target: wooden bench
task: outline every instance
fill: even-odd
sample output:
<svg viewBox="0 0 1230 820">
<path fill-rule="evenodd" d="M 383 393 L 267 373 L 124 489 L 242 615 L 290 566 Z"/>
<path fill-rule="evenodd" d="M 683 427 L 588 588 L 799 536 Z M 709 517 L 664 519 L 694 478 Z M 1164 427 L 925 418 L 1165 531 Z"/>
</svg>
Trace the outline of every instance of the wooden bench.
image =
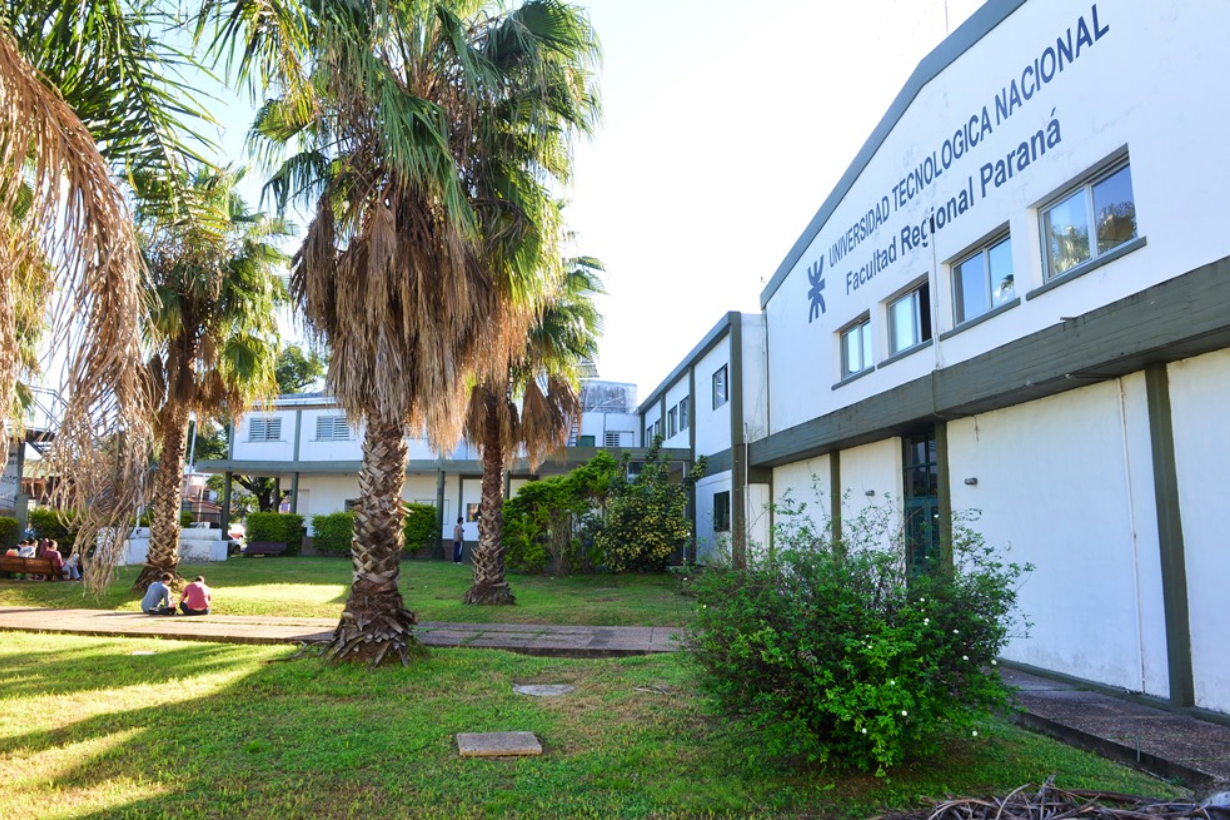
<svg viewBox="0 0 1230 820">
<path fill-rule="evenodd" d="M 265 555 L 267 556 L 280 555 L 286 552 L 287 548 L 287 544 L 283 542 L 249 542 L 243 550 L 244 556 Z"/>
<path fill-rule="evenodd" d="M 42 576 L 47 580 L 54 580 L 62 577 L 62 572 L 56 572 L 53 568 L 51 559 L 45 558 L 25 558 L 17 556 L 0 555 L 0 572 Z"/>
</svg>

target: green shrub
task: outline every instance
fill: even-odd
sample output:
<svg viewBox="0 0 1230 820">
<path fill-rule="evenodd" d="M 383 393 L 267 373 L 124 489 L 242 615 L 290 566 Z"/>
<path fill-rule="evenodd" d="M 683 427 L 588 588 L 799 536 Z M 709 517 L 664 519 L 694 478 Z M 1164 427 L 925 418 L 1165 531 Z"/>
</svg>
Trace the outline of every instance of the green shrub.
<svg viewBox="0 0 1230 820">
<path fill-rule="evenodd" d="M 405 551 L 414 554 L 430 554 L 439 548 L 441 538 L 435 505 L 407 502 L 404 505 L 405 513 L 403 527 Z"/>
<path fill-rule="evenodd" d="M 594 534 L 594 544 L 607 568 L 616 572 L 629 570 L 662 571 L 673 554 L 683 555 L 692 535 L 692 529 L 687 513 L 689 491 L 704 474 L 706 461 L 702 456 L 681 481 L 671 482 L 669 464 L 660 459 L 660 439 L 656 439 L 648 452 L 641 472 L 630 481 L 624 480 L 622 473 L 616 477 L 603 524 Z"/>
<path fill-rule="evenodd" d="M 180 516 L 180 527 L 185 528 L 196 522 L 196 516 L 190 511 L 181 511 Z"/>
<path fill-rule="evenodd" d="M 699 612 L 691 633 L 703 688 L 726 715 L 742 719 L 755 731 L 755 748 L 774 756 L 793 756 L 881 773 L 910 756 L 933 754 L 944 731 L 963 730 L 1008 701 L 994 661 L 1016 622 L 1013 616 L 1018 581 L 1031 568 L 1001 563 L 976 533 L 956 521 L 952 549 L 958 572 L 938 567 L 906 573 L 902 542 L 881 529 L 842 523 L 849 533 L 843 541 L 789 520 L 775 529 L 775 554 L 742 570 L 711 568 L 696 578 Z"/>
<path fill-rule="evenodd" d="M 350 555 L 353 531 L 354 515 L 349 512 L 336 512 L 330 514 L 314 515 L 311 520 L 313 532 L 313 550 L 320 555 Z"/>
<path fill-rule="evenodd" d="M 76 513 L 72 511 L 64 512 L 49 508 L 37 508 L 30 511 L 28 519 L 28 525 L 34 532 L 38 538 L 48 538 L 58 542 L 63 552 L 66 547 L 75 544 L 78 529 L 76 522 Z"/>
<path fill-rule="evenodd" d="M 245 538 L 247 542 L 282 542 L 287 544 L 286 555 L 293 556 L 300 554 L 306 532 L 303 523 L 303 516 L 296 514 L 268 512 L 252 512 L 245 518 Z"/>
<path fill-rule="evenodd" d="M 20 524 L 16 518 L 6 517 L 0 517 L 0 549 L 7 549 L 15 546 L 20 539 Z"/>
</svg>

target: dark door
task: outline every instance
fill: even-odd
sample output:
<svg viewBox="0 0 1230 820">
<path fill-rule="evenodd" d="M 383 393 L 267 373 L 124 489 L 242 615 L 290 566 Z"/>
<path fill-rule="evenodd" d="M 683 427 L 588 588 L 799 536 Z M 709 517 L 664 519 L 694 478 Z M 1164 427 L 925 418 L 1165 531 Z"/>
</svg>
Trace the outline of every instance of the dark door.
<svg viewBox="0 0 1230 820">
<path fill-rule="evenodd" d="M 908 567 L 914 572 L 926 570 L 940 559 L 938 453 L 934 427 L 930 426 L 904 437 L 904 502 L 906 554 Z"/>
</svg>

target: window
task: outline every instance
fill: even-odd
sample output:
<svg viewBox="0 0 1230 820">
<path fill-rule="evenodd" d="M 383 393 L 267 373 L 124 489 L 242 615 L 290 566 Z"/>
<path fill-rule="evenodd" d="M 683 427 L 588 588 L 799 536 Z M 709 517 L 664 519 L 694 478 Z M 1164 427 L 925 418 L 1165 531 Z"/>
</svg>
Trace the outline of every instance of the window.
<svg viewBox="0 0 1230 820">
<path fill-rule="evenodd" d="M 1010 237 L 1005 236 L 995 240 L 966 257 L 952 267 L 952 279 L 955 325 L 966 322 L 1012 300 L 1015 296 L 1013 267 Z"/>
<path fill-rule="evenodd" d="M 925 283 L 890 304 L 888 310 L 890 355 L 904 351 L 931 339 L 931 323 L 929 297 L 929 285 Z"/>
<path fill-rule="evenodd" d="M 604 446 L 610 448 L 617 448 L 621 446 L 622 440 L 621 432 L 617 431 L 607 431 L 605 434 L 605 442 Z"/>
<path fill-rule="evenodd" d="M 654 438 L 654 428 L 652 422 L 646 425 L 644 437 L 643 446 L 646 447 L 651 446 Z"/>
<path fill-rule="evenodd" d="M 654 425 L 654 436 L 659 437 L 663 436 L 664 428 L 663 419 L 658 419 Z"/>
<path fill-rule="evenodd" d="M 351 431 L 345 414 L 338 415 L 324 415 L 316 417 L 316 441 L 345 441 L 351 439 Z"/>
<path fill-rule="evenodd" d="M 715 533 L 725 532 L 729 532 L 731 528 L 731 524 L 730 491 L 724 491 L 713 494 L 713 527 Z"/>
<path fill-rule="evenodd" d="M 465 520 L 469 522 L 478 522 L 480 505 L 479 503 L 466 503 L 466 513 Z"/>
<path fill-rule="evenodd" d="M 676 435 L 678 431 L 678 406 L 669 409 L 667 416 L 667 438 L 670 438 Z"/>
<path fill-rule="evenodd" d="M 841 332 L 842 374 L 843 378 L 862 372 L 872 366 L 872 345 L 869 316 L 863 318 Z"/>
<path fill-rule="evenodd" d="M 1129 164 L 1124 163 L 1064 194 L 1055 202 L 1042 210 L 1042 228 L 1047 257 L 1047 278 L 1057 277 L 1138 236 Z"/>
<path fill-rule="evenodd" d="M 596 440 L 594 435 L 582 435 L 578 437 L 577 446 L 582 447 L 594 447 L 596 444 Z M 609 433 L 608 435 L 608 442 L 609 440 Z"/>
<path fill-rule="evenodd" d="M 280 441 L 282 421 L 281 417 L 254 417 L 250 419 L 249 432 L 249 442 L 255 442 Z"/>
<path fill-rule="evenodd" d="M 728 388 L 728 365 L 724 365 L 713 374 L 713 408 L 716 409 L 727 403 L 729 397 Z"/>
<path fill-rule="evenodd" d="M 687 430 L 689 426 L 689 409 L 690 399 L 686 397 L 679 402 L 679 427 L 680 431 Z"/>
</svg>

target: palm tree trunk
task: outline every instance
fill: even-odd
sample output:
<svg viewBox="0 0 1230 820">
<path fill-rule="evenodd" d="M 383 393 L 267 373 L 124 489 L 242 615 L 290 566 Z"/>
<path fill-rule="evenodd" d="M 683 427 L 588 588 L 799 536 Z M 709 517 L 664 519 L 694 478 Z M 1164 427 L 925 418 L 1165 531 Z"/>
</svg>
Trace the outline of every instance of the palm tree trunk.
<svg viewBox="0 0 1230 820">
<path fill-rule="evenodd" d="M 398 658 L 407 666 L 411 654 L 423 654 L 425 650 L 412 633 L 418 617 L 405 607 L 398 585 L 399 563 L 404 541 L 402 492 L 406 473 L 408 450 L 401 424 L 382 423 L 369 416 L 363 446 L 363 460 L 359 475 L 360 503 L 356 509 L 352 545 L 353 581 L 350 595 L 327 652 L 334 659 L 365 660 L 376 666 L 387 659 Z"/>
<path fill-rule="evenodd" d="M 134 583 L 134 589 L 143 591 L 166 572 L 174 576 L 172 587 L 179 588 L 183 579 L 178 575 L 180 531 L 180 516 L 182 504 L 183 465 L 187 442 L 188 408 L 172 404 L 166 407 L 162 421 L 163 442 L 153 487 L 151 511 L 152 515 L 149 545 L 145 566 Z"/>
<path fill-rule="evenodd" d="M 497 402 L 503 400 L 487 391 L 483 449 L 483 467 L 478 544 L 472 556 L 474 583 L 464 596 L 464 604 L 512 605 L 516 600 L 506 580 L 504 551 L 502 542 L 503 522 L 502 514 L 504 462 Z"/>
</svg>

